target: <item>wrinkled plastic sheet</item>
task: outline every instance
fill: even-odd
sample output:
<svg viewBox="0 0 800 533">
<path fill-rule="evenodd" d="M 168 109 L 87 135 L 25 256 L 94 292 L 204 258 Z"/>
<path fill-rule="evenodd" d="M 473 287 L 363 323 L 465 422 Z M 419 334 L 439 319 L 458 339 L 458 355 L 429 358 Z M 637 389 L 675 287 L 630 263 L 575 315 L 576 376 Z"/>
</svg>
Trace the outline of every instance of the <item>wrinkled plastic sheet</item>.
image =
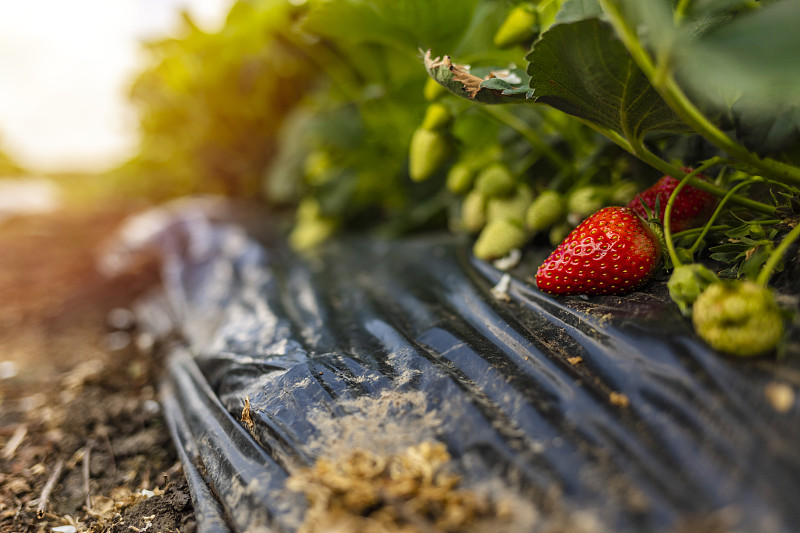
<svg viewBox="0 0 800 533">
<path fill-rule="evenodd" d="M 164 287 L 135 305 L 141 331 L 170 353 L 160 397 L 190 485 L 200 531 L 296 531 L 308 506 L 303 495 L 285 489 L 286 479 L 299 468 L 358 447 L 386 454 L 428 439 L 444 442 L 465 487 L 514 502 L 517 511 L 510 531 L 552 531 L 557 520 L 569 531 L 796 531 L 800 522 L 800 428 L 797 402 L 777 408 L 765 391 L 777 382 L 796 390 L 800 377 L 793 355 L 784 360 L 732 360 L 706 348 L 668 299 L 662 281 L 626 297 L 557 298 L 541 293 L 525 279 L 548 251 L 527 251 L 504 295 L 492 291 L 504 273 L 470 256 L 467 245 L 448 235 L 429 235 L 394 241 L 353 238 L 331 242 L 312 254 L 296 255 L 275 239 L 256 238 L 214 201 L 185 202 L 142 215 L 130 223 L 104 261 L 108 272 L 120 269 L 143 250 L 158 252 Z M 252 428 L 241 421 L 245 398 L 249 400 Z M 270 219 L 247 223 L 264 235 Z"/>
</svg>

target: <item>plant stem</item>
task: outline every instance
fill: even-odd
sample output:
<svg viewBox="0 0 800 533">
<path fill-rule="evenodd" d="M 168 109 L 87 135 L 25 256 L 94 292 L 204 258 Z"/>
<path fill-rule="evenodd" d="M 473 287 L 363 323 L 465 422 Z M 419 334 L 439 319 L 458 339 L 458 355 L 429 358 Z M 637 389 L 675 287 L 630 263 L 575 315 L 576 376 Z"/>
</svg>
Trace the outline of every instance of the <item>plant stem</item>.
<svg viewBox="0 0 800 533">
<path fill-rule="evenodd" d="M 689 252 L 693 255 L 696 251 L 705 236 L 708 232 L 712 224 L 721 213 L 724 206 L 736 191 L 760 180 L 748 180 L 738 184 L 729 190 L 728 192 L 722 199 L 709 220 L 704 227 L 702 231 L 691 248 Z"/>
<path fill-rule="evenodd" d="M 756 283 L 764 287 L 766 287 L 772 272 L 782 258 L 788 248 L 800 235 L 800 224 L 798 224 L 786 235 L 776 249 L 772 253 L 762 268 L 756 280 Z"/>
<path fill-rule="evenodd" d="M 600 0 L 603 11 L 607 14 L 612 25 L 633 59 L 648 79 L 653 87 L 670 107 L 690 126 L 716 146 L 730 155 L 755 167 L 773 176 L 780 177 L 796 183 L 800 183 L 800 169 L 769 158 L 762 159 L 731 139 L 708 120 L 690 100 L 678 85 L 673 76 L 662 69 L 657 69 L 651 57 L 641 44 L 634 29 L 627 24 L 617 6 L 608 0 Z"/>
<path fill-rule="evenodd" d="M 549 145 L 532 129 L 521 119 L 506 109 L 498 106 L 488 105 L 483 105 L 477 107 L 496 120 L 508 126 L 516 131 L 521 135 L 535 148 L 542 152 L 543 155 L 553 163 L 560 168 L 571 168 L 572 164 L 568 160 Z"/>
<path fill-rule="evenodd" d="M 702 228 L 698 227 L 681 231 L 674 234 L 673 237 L 676 241 L 677 240 L 705 231 L 705 227 Z M 731 229 L 731 226 L 726 224 L 719 224 L 721 225 L 709 226 L 708 229 L 710 231 L 719 231 Z"/>
<path fill-rule="evenodd" d="M 676 241 L 689 236 L 700 233 L 705 231 L 705 226 L 684 230 L 673 235 L 673 239 Z M 748 223 L 752 225 L 774 225 L 782 221 L 775 219 L 764 219 L 762 220 L 754 220 Z M 724 224 L 710 226 L 707 231 L 723 231 L 732 229 L 733 225 Z"/>
<path fill-rule="evenodd" d="M 671 215 L 672 209 L 677 197 L 682 189 L 686 186 L 691 179 L 706 169 L 725 161 L 719 157 L 713 157 L 702 164 L 684 177 L 672 192 L 667 202 L 663 218 L 664 230 L 664 237 L 667 248 L 674 267 L 681 266 L 682 264 L 675 249 L 672 237 L 671 226 Z"/>
<path fill-rule="evenodd" d="M 674 16 L 674 23 L 677 27 L 679 25 L 685 16 L 691 2 L 691 0 L 679 0 L 678 4 L 675 9 Z"/>
<path fill-rule="evenodd" d="M 677 179 L 681 179 L 687 175 L 679 168 L 669 164 L 645 148 L 640 149 L 637 153 L 627 139 L 614 131 L 584 119 L 579 119 L 585 124 L 608 138 L 622 148 L 656 169 Z M 775 213 L 775 207 L 738 195 L 731 195 L 730 202 L 735 203 L 756 212 L 771 216 Z M 727 195 L 727 190 L 712 183 L 697 179 L 691 179 L 689 183 L 696 188 L 710 193 L 721 198 Z"/>
</svg>

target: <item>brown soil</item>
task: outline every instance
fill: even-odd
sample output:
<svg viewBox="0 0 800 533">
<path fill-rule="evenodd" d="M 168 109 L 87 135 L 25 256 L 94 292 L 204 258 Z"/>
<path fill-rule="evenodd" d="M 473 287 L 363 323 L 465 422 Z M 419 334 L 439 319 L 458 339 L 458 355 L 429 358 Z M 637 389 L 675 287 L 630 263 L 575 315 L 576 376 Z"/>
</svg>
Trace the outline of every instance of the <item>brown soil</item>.
<svg viewBox="0 0 800 533">
<path fill-rule="evenodd" d="M 49 215 L 19 218 L 0 223 L 0 532 L 49 532 L 51 527 L 71 525 L 79 531 L 195 531 L 194 512 L 183 474 L 158 404 L 156 385 L 161 368 L 159 360 L 136 349 L 134 324 L 125 324 L 126 313 L 120 311 L 156 281 L 152 264 L 113 280 L 103 278 L 94 268 L 98 245 L 108 238 L 131 208 L 115 205 L 89 214 L 72 209 Z M 115 327 L 109 324 L 109 313 L 116 309 Z"/>
</svg>

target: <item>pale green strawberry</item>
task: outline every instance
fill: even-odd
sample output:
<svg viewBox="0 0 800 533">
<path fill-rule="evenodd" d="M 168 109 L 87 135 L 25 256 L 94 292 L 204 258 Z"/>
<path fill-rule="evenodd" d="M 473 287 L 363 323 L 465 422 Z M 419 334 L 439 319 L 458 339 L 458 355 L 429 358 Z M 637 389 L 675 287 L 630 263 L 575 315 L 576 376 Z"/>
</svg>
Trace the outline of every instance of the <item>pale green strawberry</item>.
<svg viewBox="0 0 800 533">
<path fill-rule="evenodd" d="M 469 233 L 478 233 L 485 225 L 487 220 L 486 216 L 487 202 L 487 198 L 480 191 L 474 190 L 465 196 L 462 203 L 461 214 L 461 225 L 463 230 Z"/>
<path fill-rule="evenodd" d="M 538 31 L 537 20 L 537 16 L 533 6 L 526 2 L 515 7 L 511 10 L 501 26 L 494 36 L 493 40 L 495 45 L 499 48 L 509 48 L 516 45 L 526 43 L 534 38 Z"/>
<path fill-rule="evenodd" d="M 428 77 L 425 85 L 423 90 L 423 94 L 426 101 L 432 102 L 437 100 L 448 92 L 446 88 L 439 83 L 435 79 Z"/>
<path fill-rule="evenodd" d="M 502 219 L 511 220 L 523 226 L 527 211 L 534 199 L 534 194 L 532 190 L 528 185 L 521 184 L 516 187 L 515 191 L 512 195 L 505 197 L 498 197 L 490 198 L 487 205 L 487 220 L 491 222 L 495 220 Z"/>
<path fill-rule="evenodd" d="M 565 215 L 564 202 L 562 197 L 558 192 L 550 190 L 545 190 L 534 200 L 527 210 L 525 220 L 527 229 L 533 232 L 539 232 L 547 229 L 563 219 Z M 560 238 L 558 242 L 562 242 Z"/>
<path fill-rule="evenodd" d="M 438 103 L 431 103 L 427 108 L 423 121 L 420 127 L 429 130 L 438 130 L 446 128 L 450 123 L 452 119 L 452 115 L 449 109 L 445 105 Z"/>
<path fill-rule="evenodd" d="M 296 219 L 295 224 L 289 236 L 289 243 L 292 248 L 296 250 L 306 250 L 314 247 L 320 244 L 333 235 L 338 227 L 338 223 L 335 219 L 328 217 L 322 215 L 319 205 L 316 200 L 308 198 L 302 201 L 298 207 L 296 214 Z"/>
<path fill-rule="evenodd" d="M 678 306 L 684 315 L 688 315 L 691 311 L 691 307 L 703 291 L 711 284 L 719 281 L 716 275 L 706 267 L 697 263 L 686 264 L 675 267 L 667 284 L 671 298 Z"/>
<path fill-rule="evenodd" d="M 473 185 L 476 173 L 474 164 L 464 161 L 459 161 L 449 169 L 446 182 L 447 189 L 455 194 L 463 195 L 469 192 Z"/>
<path fill-rule="evenodd" d="M 695 300 L 692 316 L 695 332 L 713 348 L 732 355 L 743 357 L 763 355 L 775 349 L 784 335 L 783 318 L 774 298 L 773 292 L 750 281 L 714 282 Z"/>
<path fill-rule="evenodd" d="M 512 193 L 516 186 L 516 180 L 508 167 L 502 163 L 497 162 L 489 165 L 479 172 L 478 176 L 476 177 L 475 188 L 484 194 L 488 197 L 495 197 L 506 196 Z"/>
<path fill-rule="evenodd" d="M 489 222 L 483 229 L 473 247 L 473 253 L 477 258 L 485 260 L 490 260 L 505 256 L 512 250 L 523 246 L 528 239 L 528 235 L 520 225 L 512 221 L 505 219 L 500 219 Z"/>
<path fill-rule="evenodd" d="M 589 185 L 578 188 L 571 192 L 567 199 L 567 210 L 569 214 L 574 215 L 581 220 L 597 211 L 609 203 L 609 198 L 606 189 L 602 187 Z"/>
<path fill-rule="evenodd" d="M 616 185 L 611 191 L 610 202 L 614 205 L 628 205 L 631 200 L 639 192 L 639 188 L 637 184 L 629 181 L 625 181 Z"/>
<path fill-rule="evenodd" d="M 557 246 L 564 241 L 564 240 L 575 227 L 567 222 L 563 222 L 555 225 L 551 227 L 548 236 L 549 241 L 552 246 Z"/>
<path fill-rule="evenodd" d="M 423 181 L 434 175 L 449 157 L 450 151 L 450 143 L 448 137 L 440 131 L 433 131 L 419 127 L 412 136 L 409 154 L 409 175 L 413 181 Z"/>
</svg>

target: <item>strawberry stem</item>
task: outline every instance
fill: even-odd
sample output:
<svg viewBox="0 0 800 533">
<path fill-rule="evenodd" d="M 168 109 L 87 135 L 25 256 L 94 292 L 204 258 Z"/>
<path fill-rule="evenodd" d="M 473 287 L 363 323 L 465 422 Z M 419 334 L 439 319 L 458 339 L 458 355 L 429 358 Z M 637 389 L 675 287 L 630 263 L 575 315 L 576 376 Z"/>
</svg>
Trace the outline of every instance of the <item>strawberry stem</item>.
<svg viewBox="0 0 800 533">
<path fill-rule="evenodd" d="M 573 168 L 572 164 L 563 156 L 542 139 L 536 131 L 529 127 L 526 122 L 506 109 L 496 106 L 485 106 L 478 106 L 478 108 L 494 119 L 518 132 L 521 135 L 536 149 L 540 151 L 543 155 L 559 168 Z"/>
<path fill-rule="evenodd" d="M 715 165 L 725 162 L 725 159 L 718 157 L 714 157 L 702 163 L 702 164 L 684 176 L 672 192 L 667 202 L 663 218 L 665 243 L 674 268 L 682 265 L 675 249 L 671 233 L 671 215 L 672 209 L 678 195 L 684 186 L 686 186 L 692 178 L 707 169 Z"/>
<path fill-rule="evenodd" d="M 766 287 L 772 273 L 772 272 L 784 255 L 788 248 L 800 235 L 800 223 L 787 234 L 775 250 L 770 255 L 770 256 L 762 268 L 756 280 L 756 283 L 764 287 Z"/>
<path fill-rule="evenodd" d="M 692 256 L 696 252 L 705 236 L 710 229 L 713 223 L 721 213 L 723 208 L 727 202 L 733 195 L 737 191 L 741 188 L 763 180 L 755 178 L 738 184 L 730 189 L 720 202 L 709 220 L 703 228 L 703 230 L 694 243 L 690 250 Z"/>
<path fill-rule="evenodd" d="M 730 230 L 735 227 L 728 224 L 720 224 L 708 227 L 708 232 L 705 227 L 700 227 L 684 230 L 673 234 L 673 239 L 676 241 L 703 232 L 704 234 L 711 231 L 718 232 Z M 782 221 L 778 219 L 762 219 L 749 221 L 749 224 L 753 225 L 770 226 L 780 223 Z"/>
<path fill-rule="evenodd" d="M 606 137 L 628 152 L 654 168 L 677 179 L 685 178 L 686 174 L 679 168 L 671 165 L 643 147 L 636 151 L 629 141 L 617 132 L 594 123 L 585 119 L 579 119 L 585 124 Z M 730 202 L 760 213 L 773 217 L 775 213 L 775 207 L 738 195 L 731 195 Z M 721 198 L 727 195 L 727 190 L 707 181 L 692 178 L 688 183 L 692 186 Z"/>
</svg>

